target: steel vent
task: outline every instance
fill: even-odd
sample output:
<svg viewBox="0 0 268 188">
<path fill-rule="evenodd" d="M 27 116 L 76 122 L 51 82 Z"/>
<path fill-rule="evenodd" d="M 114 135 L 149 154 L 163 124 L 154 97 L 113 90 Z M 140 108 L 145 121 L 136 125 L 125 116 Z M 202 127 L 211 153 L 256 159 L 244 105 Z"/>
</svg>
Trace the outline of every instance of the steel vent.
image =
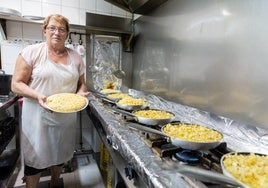
<svg viewBox="0 0 268 188">
<path fill-rule="evenodd" d="M 140 14 L 145 15 L 147 14 L 162 4 L 168 0 L 105 0 L 105 1 L 110 3 L 116 6 L 132 13 Z"/>
</svg>

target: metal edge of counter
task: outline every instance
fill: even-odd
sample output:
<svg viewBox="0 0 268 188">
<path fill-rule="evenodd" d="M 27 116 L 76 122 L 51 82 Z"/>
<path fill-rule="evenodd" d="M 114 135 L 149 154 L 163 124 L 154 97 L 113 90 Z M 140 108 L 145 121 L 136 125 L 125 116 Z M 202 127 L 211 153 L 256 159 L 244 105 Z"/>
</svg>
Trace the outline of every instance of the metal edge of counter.
<svg viewBox="0 0 268 188">
<path fill-rule="evenodd" d="M 113 162 L 116 167 L 117 172 L 118 171 L 124 182 L 128 187 L 137 187 L 139 186 L 135 185 L 134 181 L 133 181 L 126 177 L 125 172 L 125 163 L 127 163 L 120 153 L 113 149 L 110 143 L 108 142 L 107 137 L 104 132 L 103 127 L 97 126 L 96 122 L 95 124 L 94 122 L 93 124 L 99 135 L 101 139 L 108 151 Z M 96 115 L 97 112 L 94 110 L 94 107 L 93 107 L 89 105 L 88 109 L 87 107 L 87 111 L 89 111 L 93 112 L 96 117 Z M 100 121 L 101 124 L 105 122 L 104 119 L 101 123 Z M 91 115 L 90 117 L 92 117 Z"/>
</svg>

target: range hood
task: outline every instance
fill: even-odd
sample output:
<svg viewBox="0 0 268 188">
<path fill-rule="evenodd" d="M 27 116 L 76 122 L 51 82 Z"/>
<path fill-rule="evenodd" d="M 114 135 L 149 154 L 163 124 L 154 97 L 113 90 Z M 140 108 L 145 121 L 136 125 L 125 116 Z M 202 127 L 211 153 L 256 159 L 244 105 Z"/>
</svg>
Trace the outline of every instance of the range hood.
<svg viewBox="0 0 268 188">
<path fill-rule="evenodd" d="M 105 0 L 105 1 L 110 3 L 116 6 L 132 13 L 140 14 L 145 15 L 152 11 L 154 9 L 162 4 L 168 0 Z"/>
</svg>

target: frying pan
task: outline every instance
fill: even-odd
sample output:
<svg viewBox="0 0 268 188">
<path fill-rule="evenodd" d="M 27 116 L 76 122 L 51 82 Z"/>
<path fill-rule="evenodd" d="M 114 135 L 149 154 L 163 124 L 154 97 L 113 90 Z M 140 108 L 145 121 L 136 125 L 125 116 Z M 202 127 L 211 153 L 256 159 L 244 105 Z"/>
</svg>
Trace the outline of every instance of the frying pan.
<svg viewBox="0 0 268 188">
<path fill-rule="evenodd" d="M 123 104 L 119 103 L 119 100 L 121 99 L 117 100 L 116 105 L 117 107 L 125 110 L 131 111 L 135 110 L 144 109 L 149 106 L 146 105 L 148 104 L 142 105 L 131 105 Z"/>
<path fill-rule="evenodd" d="M 137 116 L 136 117 L 135 112 L 142 110 L 147 110 L 145 109 L 136 110 L 131 113 L 132 112 L 128 112 L 124 110 L 118 109 L 113 108 L 113 110 L 117 111 L 117 112 L 125 114 L 130 116 L 133 117 L 136 122 L 146 125 L 154 126 L 159 125 L 163 125 L 168 123 L 172 121 L 175 116 L 173 113 L 169 112 L 167 112 L 173 115 L 173 117 L 171 118 L 155 119 L 151 118 L 147 118 L 139 116 Z M 147 109 L 148 110 L 157 110 L 161 111 L 158 109 Z"/>
<path fill-rule="evenodd" d="M 177 164 L 173 164 L 173 167 L 180 173 L 187 176 L 187 177 L 191 177 L 197 180 L 199 180 L 203 182 L 207 182 L 215 184 L 220 184 L 225 186 L 223 187 L 227 187 L 226 184 L 229 187 L 249 188 L 240 182 L 235 180 L 232 178 L 220 173 L 213 171 L 206 170 L 201 168 L 187 165 L 176 163 Z M 219 186 L 218 186 L 216 187 L 221 187 Z"/>
<path fill-rule="evenodd" d="M 164 125 L 161 129 L 161 131 L 159 131 L 155 129 L 143 126 L 133 123 L 127 123 L 127 125 L 133 128 L 147 132 L 148 132 L 160 135 L 165 137 L 170 140 L 173 145 L 178 146 L 185 149 L 194 150 L 207 150 L 212 149 L 218 146 L 221 142 L 221 140 L 212 142 L 197 142 L 185 140 L 177 138 L 173 138 L 171 137 L 163 131 L 166 125 Z M 222 137 L 223 139 L 223 136 Z"/>
<path fill-rule="evenodd" d="M 194 141 L 190 141 L 185 139 L 175 138 L 171 138 L 173 144 L 177 146 L 179 146 L 185 149 L 196 150 L 208 150 L 216 147 L 220 144 L 222 139 L 223 139 L 223 135 L 219 132 L 213 129 L 210 129 L 217 132 L 221 135 L 221 139 L 217 141 L 206 141 L 202 142 Z M 165 133 L 165 131 L 164 130 L 167 125 L 166 125 L 162 127 L 161 131 Z M 174 125 L 182 123 L 182 122 L 178 123 L 171 123 L 171 125 Z M 183 123 L 184 124 L 190 126 L 191 126 L 191 124 Z"/>
<path fill-rule="evenodd" d="M 223 174 L 239 182 L 244 185 L 244 187 L 248 188 L 251 186 L 246 185 L 238 179 L 233 176 L 226 168 L 224 164 L 224 160 L 228 157 L 227 156 L 235 155 L 238 154 L 236 155 L 248 156 L 252 154 L 261 156 L 268 156 L 264 154 L 255 153 L 245 152 L 231 152 L 226 154 L 221 157 L 221 161 L 220 161 L 223 172 Z M 247 160 L 248 165 L 249 164 L 251 164 L 257 167 L 258 166 L 260 165 L 255 164 L 255 160 L 254 163 L 252 160 L 252 162 L 248 159 L 244 159 Z M 265 185 L 258 185 L 254 184 L 254 186 L 261 187 L 267 187 L 267 184 Z M 232 162 L 233 165 L 240 166 L 244 166 L 240 164 L 240 165 L 235 162 L 236 161 Z M 263 177 L 264 176 L 266 175 L 264 171 Z M 242 161 L 240 160 L 238 163 L 239 163 Z M 262 161 L 263 163 L 265 162 L 263 161 Z M 247 170 L 244 171 L 247 172 Z M 257 170 L 254 171 L 257 172 Z M 251 175 L 250 175 L 250 176 L 254 177 Z M 267 181 L 265 182 L 267 183 Z M 242 178 L 242 175 L 241 176 Z"/>
<path fill-rule="evenodd" d="M 104 94 L 99 92 L 95 90 L 90 89 L 89 91 L 93 94 L 94 94 L 94 96 L 103 100 L 104 101 L 114 104 L 118 101 L 117 100 L 113 100 L 113 99 L 107 97 L 107 94 Z"/>
</svg>

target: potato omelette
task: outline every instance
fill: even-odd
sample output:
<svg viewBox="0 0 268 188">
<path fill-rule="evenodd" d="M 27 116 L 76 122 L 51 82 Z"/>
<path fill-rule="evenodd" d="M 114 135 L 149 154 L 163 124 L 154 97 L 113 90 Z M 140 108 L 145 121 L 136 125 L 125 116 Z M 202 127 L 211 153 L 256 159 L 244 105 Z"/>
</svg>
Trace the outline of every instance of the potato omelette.
<svg viewBox="0 0 268 188">
<path fill-rule="evenodd" d="M 72 93 L 60 93 L 51 96 L 47 98 L 47 106 L 53 110 L 53 111 L 66 113 L 70 112 L 74 112 L 78 111 L 82 109 L 87 105 L 87 101 L 86 98 L 80 95 Z"/>
</svg>

